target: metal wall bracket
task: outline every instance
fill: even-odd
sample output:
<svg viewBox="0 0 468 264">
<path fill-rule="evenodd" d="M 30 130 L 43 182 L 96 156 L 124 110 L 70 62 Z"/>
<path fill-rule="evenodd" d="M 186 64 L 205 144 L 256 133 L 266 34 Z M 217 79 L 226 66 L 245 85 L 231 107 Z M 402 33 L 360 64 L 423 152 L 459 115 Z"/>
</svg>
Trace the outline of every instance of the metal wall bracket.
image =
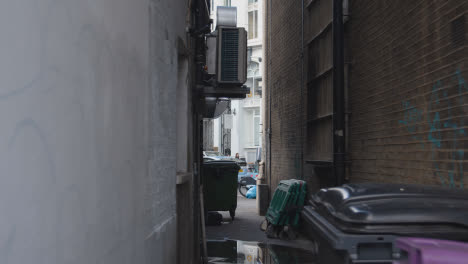
<svg viewBox="0 0 468 264">
<path fill-rule="evenodd" d="M 250 93 L 250 89 L 245 86 L 237 87 L 239 86 L 231 87 L 227 87 L 219 88 L 221 87 L 203 86 L 196 86 L 198 87 L 200 92 L 203 97 L 220 97 L 234 99 L 242 99 L 246 98 L 246 94 Z"/>
</svg>

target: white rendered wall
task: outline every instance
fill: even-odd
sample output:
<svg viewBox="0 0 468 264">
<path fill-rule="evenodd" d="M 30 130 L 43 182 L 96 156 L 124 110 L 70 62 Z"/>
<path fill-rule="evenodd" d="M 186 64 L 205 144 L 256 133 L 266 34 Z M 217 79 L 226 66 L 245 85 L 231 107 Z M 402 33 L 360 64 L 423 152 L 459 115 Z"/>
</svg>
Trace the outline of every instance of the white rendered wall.
<svg viewBox="0 0 468 264">
<path fill-rule="evenodd" d="M 79 1 L 75 0 L 17 0 L 0 2 L 0 122 L 0 264 L 77 264 L 172 263 L 176 256 L 175 241 L 175 210 L 176 130 L 174 97 L 177 85 L 177 37 L 184 37 L 186 1 L 112 0 Z"/>
</svg>

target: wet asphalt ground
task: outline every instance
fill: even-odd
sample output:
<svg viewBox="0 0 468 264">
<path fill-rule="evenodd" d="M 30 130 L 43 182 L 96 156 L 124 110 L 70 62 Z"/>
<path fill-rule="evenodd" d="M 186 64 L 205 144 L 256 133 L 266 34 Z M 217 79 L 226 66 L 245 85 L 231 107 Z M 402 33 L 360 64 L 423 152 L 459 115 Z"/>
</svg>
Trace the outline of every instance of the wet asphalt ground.
<svg viewBox="0 0 468 264">
<path fill-rule="evenodd" d="M 235 219 L 232 222 L 228 212 L 220 212 L 223 216 L 223 222 L 221 226 L 206 226 L 206 232 L 207 240 L 237 240 L 254 242 L 298 248 L 307 250 L 313 248 L 313 244 L 303 236 L 299 234 L 298 238 L 294 240 L 284 240 L 268 238 L 262 230 L 260 230 L 260 225 L 265 218 L 264 216 L 258 216 L 256 208 L 256 199 L 248 199 L 238 194 L 238 202 Z"/>
</svg>

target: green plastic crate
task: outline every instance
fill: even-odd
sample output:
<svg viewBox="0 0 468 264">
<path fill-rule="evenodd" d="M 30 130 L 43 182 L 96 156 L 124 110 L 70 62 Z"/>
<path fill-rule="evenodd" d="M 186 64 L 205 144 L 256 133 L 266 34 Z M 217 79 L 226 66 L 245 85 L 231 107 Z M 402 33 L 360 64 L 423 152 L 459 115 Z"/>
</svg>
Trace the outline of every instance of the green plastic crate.
<svg viewBox="0 0 468 264">
<path fill-rule="evenodd" d="M 280 183 L 275 191 L 266 215 L 268 222 L 274 225 L 278 225 L 280 224 L 282 212 L 284 211 L 288 204 L 289 199 L 292 194 L 290 188 L 291 190 L 291 184 L 290 180 L 285 180 L 280 182 Z"/>
<path fill-rule="evenodd" d="M 296 180 L 283 180 L 276 189 L 266 215 L 266 218 L 269 223 L 276 226 L 281 226 L 288 225 L 297 226 L 299 222 L 299 216 L 300 210 L 303 206 L 306 194 L 306 184 L 304 181 Z"/>
<path fill-rule="evenodd" d="M 297 206 L 300 208 L 303 208 L 307 193 L 307 186 L 305 182 L 303 182 L 303 183 L 301 186 L 300 192 L 298 196 Z M 296 213 L 296 214 L 293 221 L 293 225 L 296 226 L 299 224 L 300 215 L 300 211 L 298 210 Z"/>
</svg>

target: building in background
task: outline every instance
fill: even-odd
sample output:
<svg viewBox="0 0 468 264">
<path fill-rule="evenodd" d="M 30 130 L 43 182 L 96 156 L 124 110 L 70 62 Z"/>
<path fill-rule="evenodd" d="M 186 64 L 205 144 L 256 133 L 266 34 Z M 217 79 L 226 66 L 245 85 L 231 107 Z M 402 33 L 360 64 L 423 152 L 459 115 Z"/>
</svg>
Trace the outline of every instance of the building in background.
<svg viewBox="0 0 468 264">
<path fill-rule="evenodd" d="M 249 163 L 254 163 L 256 160 L 257 149 L 262 146 L 262 120 L 261 116 L 262 108 L 262 102 L 263 80 L 262 76 L 263 64 L 263 9 L 262 0 L 241 0 L 237 1 L 223 0 L 212 0 L 212 18 L 215 20 L 217 6 L 233 6 L 237 7 L 237 16 L 238 26 L 246 28 L 248 32 L 248 61 L 247 82 L 244 84 L 251 90 L 246 99 L 240 100 L 232 100 L 230 108 L 223 116 L 214 121 L 214 148 L 224 153 L 227 149 L 233 157 L 237 153 Z M 216 25 L 212 25 L 214 30 Z"/>
</svg>

